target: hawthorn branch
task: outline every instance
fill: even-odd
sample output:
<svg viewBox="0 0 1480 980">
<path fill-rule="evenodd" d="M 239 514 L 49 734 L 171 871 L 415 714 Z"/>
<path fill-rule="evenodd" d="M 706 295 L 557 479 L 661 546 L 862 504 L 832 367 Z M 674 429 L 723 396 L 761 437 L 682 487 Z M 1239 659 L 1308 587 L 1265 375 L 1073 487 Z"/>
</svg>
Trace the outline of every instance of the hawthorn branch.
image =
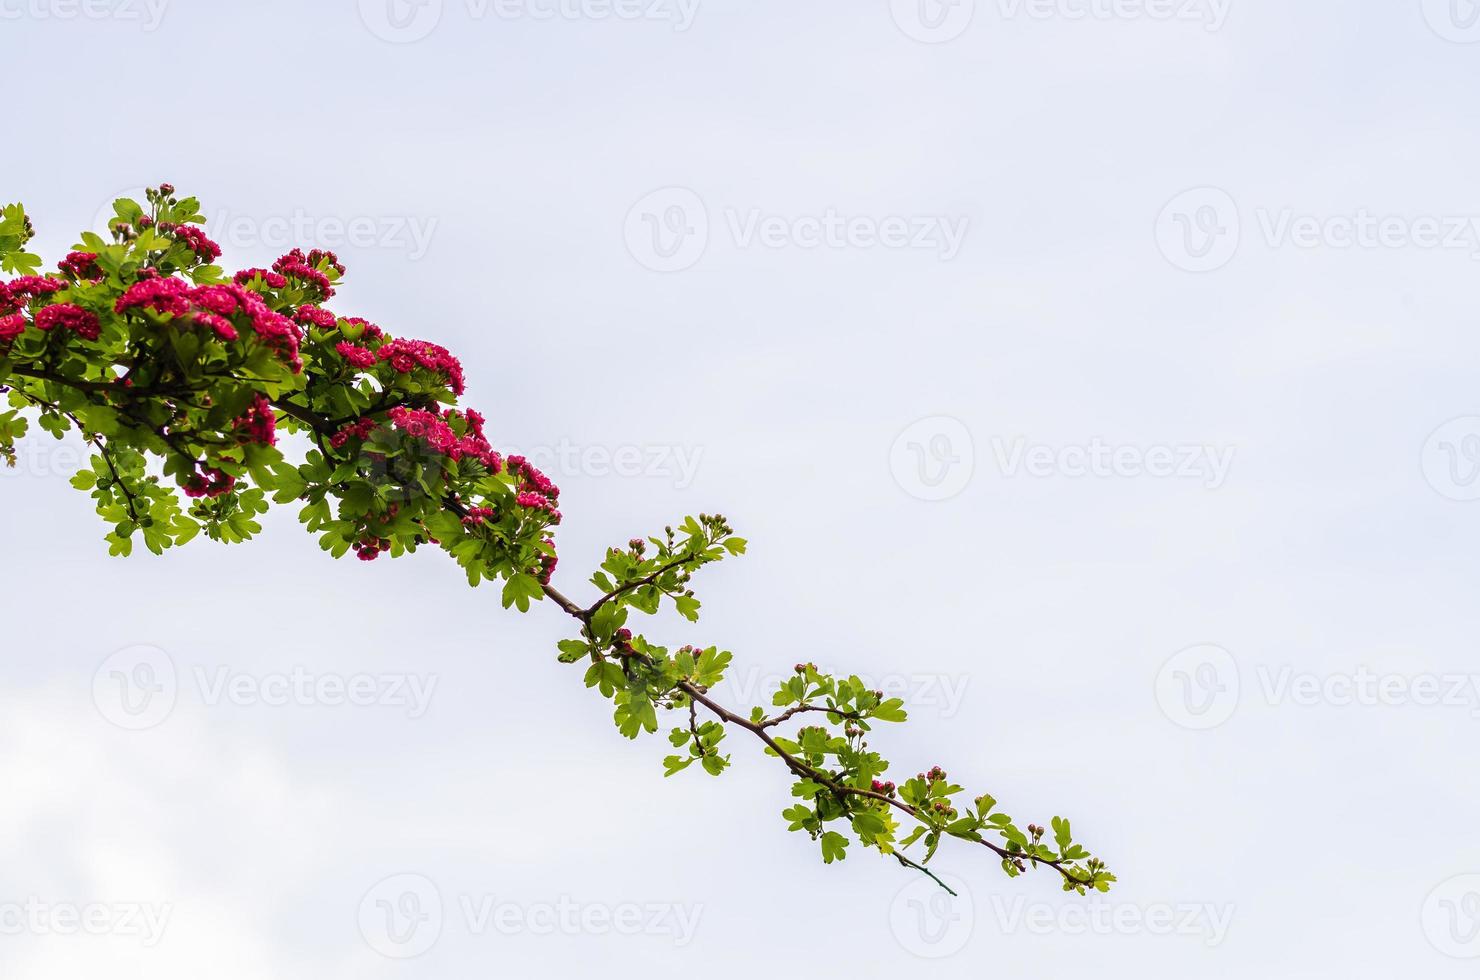
<svg viewBox="0 0 1480 980">
<path fill-rule="evenodd" d="M 681 680 L 677 686 L 695 702 L 704 706 L 724 723 L 749 732 L 756 737 L 798 777 L 810 779 L 825 787 L 839 799 L 849 795 L 873 800 L 897 808 L 925 825 L 944 832 L 921 814 L 918 808 L 892 796 L 842 784 L 829 773 L 794 756 L 781 747 L 766 729 L 773 726 L 765 722 L 756 722 L 727 708 L 710 697 L 706 691 L 688 680 Z M 1068 862 L 1058 859 L 1050 860 L 1023 852 L 1015 852 L 982 838 L 975 840 L 1003 860 L 1022 860 L 1051 867 L 1074 886 L 1093 887 L 1095 877 L 1081 877 L 1068 868 Z M 568 613 L 586 624 L 585 611 L 550 586 L 544 586 L 545 594 L 556 601 Z M 944 883 L 922 865 L 910 860 L 898 851 L 891 851 L 902 864 L 924 872 L 944 887 Z M 787 716 L 799 713 L 794 708 Z"/>
<path fill-rule="evenodd" d="M 120 474 L 109 448 L 101 436 L 87 432 L 85 427 L 75 415 L 64 410 L 59 406 L 21 389 L 14 389 L 23 397 L 36 406 L 51 410 L 66 417 L 83 435 L 85 440 L 95 447 L 106 465 L 125 499 L 127 513 L 134 523 L 139 523 L 140 517 L 137 507 L 137 496 Z"/>
</svg>

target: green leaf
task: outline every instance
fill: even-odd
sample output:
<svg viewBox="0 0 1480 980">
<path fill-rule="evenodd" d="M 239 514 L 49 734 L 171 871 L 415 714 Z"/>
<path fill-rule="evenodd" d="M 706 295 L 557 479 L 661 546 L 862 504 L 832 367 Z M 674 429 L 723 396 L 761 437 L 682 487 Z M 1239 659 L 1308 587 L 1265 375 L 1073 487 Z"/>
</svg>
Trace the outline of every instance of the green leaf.
<svg viewBox="0 0 1480 980">
<path fill-rule="evenodd" d="M 711 775 L 718 776 L 729 766 L 729 758 L 711 753 L 703 757 L 702 767 Z"/>
<path fill-rule="evenodd" d="M 696 759 L 691 756 L 686 758 L 675 755 L 671 755 L 664 758 L 663 763 L 665 769 L 664 776 L 669 777 L 689 767 Z"/>
<path fill-rule="evenodd" d="M 903 722 L 907 720 L 907 713 L 904 709 L 903 699 L 895 698 L 884 701 L 870 711 L 870 717 L 884 722 Z"/>
<path fill-rule="evenodd" d="M 843 860 L 846 856 L 846 849 L 849 843 L 849 839 L 839 833 L 828 831 L 823 834 L 821 840 L 821 847 L 824 863 L 830 864 L 837 860 Z"/>
<path fill-rule="evenodd" d="M 700 600 L 694 597 L 685 595 L 680 595 L 675 598 L 675 604 L 679 613 L 692 622 L 697 622 L 699 618 Z"/>
<path fill-rule="evenodd" d="M 1061 851 L 1068 849 L 1072 841 L 1071 829 L 1069 820 L 1056 816 L 1051 819 L 1051 825 L 1054 832 L 1055 842 Z"/>
<path fill-rule="evenodd" d="M 808 823 L 814 820 L 814 812 L 805 806 L 798 804 L 783 811 L 782 816 L 790 822 L 789 831 L 797 831 L 806 829 Z"/>
</svg>

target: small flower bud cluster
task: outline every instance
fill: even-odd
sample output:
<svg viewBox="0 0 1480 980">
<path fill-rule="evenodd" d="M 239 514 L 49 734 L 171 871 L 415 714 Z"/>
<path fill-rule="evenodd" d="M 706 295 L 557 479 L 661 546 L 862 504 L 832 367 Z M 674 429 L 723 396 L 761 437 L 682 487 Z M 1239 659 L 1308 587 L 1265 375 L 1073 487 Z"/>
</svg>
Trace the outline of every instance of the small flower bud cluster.
<svg viewBox="0 0 1480 980">
<path fill-rule="evenodd" d="M 493 508 L 485 507 L 473 507 L 468 509 L 461 521 L 466 528 L 480 525 L 496 517 L 496 513 Z"/>
<path fill-rule="evenodd" d="M 175 224 L 166 222 L 159 225 L 160 230 L 169 234 L 177 240 L 186 244 L 198 259 L 208 263 L 220 258 L 222 252 L 219 245 L 206 236 L 205 232 L 197 226 L 189 224 Z"/>
<path fill-rule="evenodd" d="M 68 276 L 77 280 L 90 281 L 102 280 L 104 274 L 97 263 L 98 254 L 89 252 L 73 251 L 64 259 L 59 262 L 59 269 Z"/>
<path fill-rule="evenodd" d="M 376 538 L 366 538 L 360 542 L 356 549 L 356 555 L 362 561 L 374 561 L 380 554 L 389 550 L 391 546 L 390 540 Z"/>
<path fill-rule="evenodd" d="M 235 479 L 218 469 L 210 468 L 202 468 L 202 473 L 193 475 L 185 481 L 183 488 L 187 497 L 213 499 L 228 493 L 235 485 Z"/>
<path fill-rule="evenodd" d="M 232 427 L 239 442 L 246 444 L 276 445 L 276 416 L 270 402 L 265 395 L 258 393 L 254 397 L 246 413 L 232 422 Z"/>
<path fill-rule="evenodd" d="M 333 297 L 335 293 L 331 280 L 319 267 L 325 265 L 335 270 L 340 277 L 344 274 L 344 267 L 332 252 L 316 249 L 305 255 L 301 249 L 295 248 L 275 262 L 271 270 L 288 279 L 295 279 L 309 288 L 320 302 Z"/>
</svg>

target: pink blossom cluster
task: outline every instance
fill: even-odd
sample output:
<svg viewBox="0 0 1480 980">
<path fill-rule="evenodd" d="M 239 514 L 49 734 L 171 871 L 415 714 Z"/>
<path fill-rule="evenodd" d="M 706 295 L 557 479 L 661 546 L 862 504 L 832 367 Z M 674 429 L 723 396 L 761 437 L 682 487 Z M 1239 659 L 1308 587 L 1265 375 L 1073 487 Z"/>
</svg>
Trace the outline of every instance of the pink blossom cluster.
<svg viewBox="0 0 1480 980">
<path fill-rule="evenodd" d="M 73 251 L 58 264 L 61 271 L 79 280 L 97 281 L 103 278 L 103 273 L 97 262 L 98 257 L 96 253 Z"/>
<path fill-rule="evenodd" d="M 526 508 L 542 510 L 551 515 L 552 523 L 559 524 L 562 517 L 558 509 L 559 488 L 546 476 L 521 456 L 510 456 L 507 460 L 509 474 L 522 477 L 516 502 Z"/>
<path fill-rule="evenodd" d="M 189 498 L 216 498 L 229 492 L 235 484 L 235 478 L 228 475 L 218 469 L 203 468 L 203 473 L 193 475 L 184 483 L 184 491 Z"/>
<path fill-rule="evenodd" d="M 273 271 L 283 276 L 297 279 L 311 286 L 318 295 L 319 300 L 326 300 L 334 296 L 334 289 L 328 276 L 317 268 L 325 260 L 341 277 L 344 272 L 344 267 L 333 252 L 315 249 L 305 255 L 301 249 L 295 248 L 278 259 L 273 266 Z"/>
<path fill-rule="evenodd" d="M 47 297 L 66 288 L 67 284 L 64 280 L 38 276 L 22 276 L 6 284 L 0 284 L 0 308 L 8 312 L 14 312 L 31 300 Z"/>
<path fill-rule="evenodd" d="M 285 276 L 270 270 L 259 268 L 251 268 L 237 272 L 233 278 L 235 284 L 241 286 L 248 285 L 251 281 L 260 277 L 263 284 L 272 289 L 281 289 L 287 287 L 287 280 Z"/>
<path fill-rule="evenodd" d="M 503 462 L 480 432 L 469 426 L 467 435 L 459 436 L 449 423 L 462 418 L 456 410 L 448 411 L 445 418 L 434 411 L 398 407 L 390 410 L 387 414 L 394 427 L 412 437 L 421 440 L 437 452 L 455 461 L 470 458 L 478 460 L 491 472 L 498 473 Z"/>
<path fill-rule="evenodd" d="M 11 343 L 23 332 L 27 324 L 25 318 L 19 314 L 11 314 L 0 317 L 0 343 Z"/>
<path fill-rule="evenodd" d="M 372 368 L 378 363 L 378 359 L 373 352 L 346 341 L 340 341 L 334 349 L 351 365 L 361 370 L 368 370 Z"/>
<path fill-rule="evenodd" d="M 303 327 L 317 326 L 323 329 L 333 329 L 337 324 L 337 317 L 329 311 L 311 304 L 303 304 L 298 307 L 293 317 Z"/>
<path fill-rule="evenodd" d="M 384 344 L 377 349 L 376 355 L 380 361 L 387 362 L 399 373 L 407 375 L 419 367 L 443 375 L 454 394 L 461 396 L 465 389 L 463 369 L 458 359 L 441 346 L 425 341 L 398 338 Z"/>
<path fill-rule="evenodd" d="M 206 236 L 204 230 L 197 226 L 189 224 L 173 224 L 165 223 L 160 225 L 161 230 L 170 233 L 178 240 L 188 245 L 197 257 L 207 262 L 213 262 L 221 256 L 222 251 L 219 245 Z"/>
<path fill-rule="evenodd" d="M 370 538 L 360 543 L 356 548 L 356 556 L 363 561 L 373 561 L 382 553 L 390 549 L 390 541 L 383 539 Z"/>
<path fill-rule="evenodd" d="M 232 426 L 238 440 L 244 443 L 252 443 L 276 446 L 276 415 L 269 400 L 264 394 L 256 394 L 244 415 L 233 421 Z"/>
<path fill-rule="evenodd" d="M 252 328 L 265 344 L 278 352 L 297 374 L 303 368 L 299 353 L 299 328 L 291 319 L 270 310 L 258 294 L 239 285 L 212 285 L 193 287 L 181 279 L 168 278 L 144 278 L 129 287 L 115 304 L 115 311 L 121 314 L 137 308 L 148 308 L 160 313 L 177 317 L 189 317 L 191 321 L 210 327 L 221 340 L 232 341 L 237 339 L 237 330 L 230 317 L 239 315 L 247 317 Z"/>
<path fill-rule="evenodd" d="M 358 439 L 362 441 L 369 439 L 378 426 L 374 420 L 367 417 L 344 426 L 330 438 L 330 445 L 335 449 L 340 449 L 352 438 Z"/>
<path fill-rule="evenodd" d="M 35 314 L 35 327 L 46 332 L 57 329 L 69 330 L 75 334 L 88 340 L 97 340 L 100 334 L 100 323 L 96 314 L 70 303 L 63 303 L 44 307 Z"/>
</svg>

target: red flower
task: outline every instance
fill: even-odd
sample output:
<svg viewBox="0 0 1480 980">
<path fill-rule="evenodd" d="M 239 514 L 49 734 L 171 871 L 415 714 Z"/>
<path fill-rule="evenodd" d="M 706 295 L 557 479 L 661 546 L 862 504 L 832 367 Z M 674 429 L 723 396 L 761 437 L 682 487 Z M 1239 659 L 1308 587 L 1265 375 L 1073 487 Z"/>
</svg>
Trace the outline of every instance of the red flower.
<svg viewBox="0 0 1480 980">
<path fill-rule="evenodd" d="M 77 279 L 95 281 L 103 278 L 103 272 L 97 264 L 97 257 L 96 253 L 74 251 L 59 263 L 59 268 L 64 272 Z"/>
<path fill-rule="evenodd" d="M 345 341 L 342 341 L 336 345 L 336 351 L 348 362 L 354 367 L 364 370 L 374 367 L 377 362 L 376 356 L 370 351 Z"/>
<path fill-rule="evenodd" d="M 35 324 L 41 331 L 50 331 L 55 328 L 67 329 L 88 340 L 97 340 L 100 334 L 100 324 L 96 315 L 73 304 L 67 303 L 45 307 L 36 314 Z"/>
</svg>

